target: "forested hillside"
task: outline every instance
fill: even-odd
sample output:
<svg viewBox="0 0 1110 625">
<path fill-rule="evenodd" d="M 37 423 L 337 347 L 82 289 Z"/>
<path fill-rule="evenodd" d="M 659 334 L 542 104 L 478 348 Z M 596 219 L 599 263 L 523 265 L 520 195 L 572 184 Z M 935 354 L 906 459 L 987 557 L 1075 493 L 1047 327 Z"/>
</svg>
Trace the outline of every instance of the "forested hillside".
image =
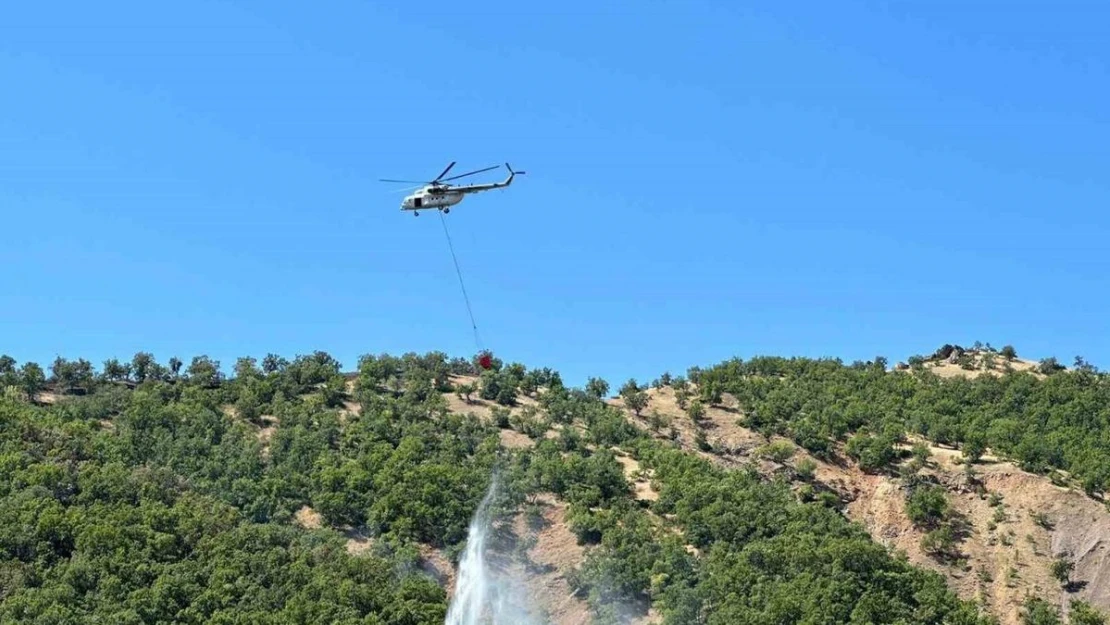
<svg viewBox="0 0 1110 625">
<path fill-rule="evenodd" d="M 1034 370 L 1016 371 L 1012 365 L 1017 353 L 1012 348 L 967 350 L 948 345 L 935 354 L 975 373 L 986 367 L 993 375 L 943 377 L 932 374 L 923 357 L 912 358 L 905 375 L 888 375 L 885 360 L 845 365 L 837 360 L 758 358 L 745 362 L 737 358 L 696 374 L 705 394 L 716 399 L 722 391 L 732 394 L 745 408 L 745 425 L 763 433 L 788 435 L 817 457 L 827 453 L 835 441 L 846 440 L 849 454 L 867 470 L 887 470 L 899 456 L 894 447 L 909 434 L 918 434 L 938 444 L 958 445 L 970 463 L 977 462 L 987 448 L 1000 455 L 1015 459 L 1024 470 L 1043 474 L 1055 469 L 1065 470 L 1090 495 L 1100 497 L 1110 484 L 1110 378 L 1077 357 L 1077 369 L 1068 372 L 1054 359 L 1045 359 Z"/>
<path fill-rule="evenodd" d="M 422 562 L 429 548 L 455 559 L 462 549 L 468 523 L 496 468 L 504 484 L 499 510 L 532 517 L 545 496 L 565 505 L 567 524 L 586 555 L 563 577 L 598 623 L 656 619 L 668 623 L 885 623 L 988 624 L 996 618 L 952 591 L 943 576 L 892 553 L 842 514 L 842 501 L 813 482 L 813 468 L 799 464 L 770 476 L 753 466 L 728 467 L 712 461 L 712 443 L 703 436 L 696 451 L 685 449 L 662 422 L 640 425 L 652 417 L 644 389 L 631 380 L 618 390 L 632 417 L 607 399 L 609 384 L 595 379 L 583 389 L 565 387 L 557 372 L 494 360 L 490 371 L 440 353 L 364 356 L 350 375 L 326 352 L 294 357 L 241 358 L 227 373 L 205 356 L 161 364 L 149 353 L 95 367 L 89 361 L 57 359 L 48 369 L 0 356 L 0 623 L 86 623 L 443 623 L 449 594 Z M 736 419 L 764 433 L 788 435 L 817 457 L 835 458 L 839 446 L 871 471 L 895 470 L 908 432 L 962 445 L 972 461 L 988 450 L 1013 455 L 1032 469 L 1065 468 L 1095 495 L 1106 487 L 1107 380 L 1092 370 L 941 379 L 916 362 L 909 371 L 890 373 L 882 361 L 845 365 L 837 361 L 766 358 L 726 363 L 656 382 L 678 392 L 693 424 L 728 393 L 739 403 Z M 1032 596 L 1023 603 L 1025 623 L 1064 622 L 1054 602 Z M 944 506 L 923 487 L 913 505 L 923 522 L 944 518 Z M 1068 605 L 1071 623 L 1104 623 L 1087 603 Z M 305 528 L 294 520 L 305 509 L 319 515 L 322 529 Z M 350 550 L 350 536 L 368 537 L 369 549 Z M 520 444 L 504 445 L 508 431 L 528 437 Z M 625 470 L 630 458 L 638 464 L 637 476 Z"/>
<path fill-rule="evenodd" d="M 707 369 L 691 368 L 684 377 L 665 375 L 648 385 L 625 384 L 613 405 L 626 407 L 629 417 L 664 440 L 672 440 L 724 467 L 757 466 L 765 476 L 792 478 L 799 498 L 822 498 L 865 527 L 875 541 L 906 554 L 912 562 L 943 574 L 960 596 L 975 601 L 1006 625 L 1028 622 L 1031 610 L 1056 606 L 1074 622 L 1086 622 L 1091 604 L 1110 609 L 1110 561 L 1104 546 L 1110 538 L 1110 514 L 1100 493 L 1084 494 L 1083 481 L 1058 468 L 1040 476 L 1022 468 L 1039 469 L 994 449 L 931 440 L 906 422 L 889 418 L 923 406 L 911 393 L 880 395 L 875 389 L 929 388 L 935 400 L 963 396 L 967 385 L 1025 384 L 1042 397 L 1041 405 L 1063 410 L 1098 384 L 1069 385 L 1067 377 L 1075 375 L 1090 383 L 1102 376 L 1079 358 L 1074 371 L 1066 371 L 1051 358 L 1039 363 L 1018 359 L 1011 349 L 944 347 L 930 358 L 914 357 L 890 371 L 884 360 L 847 364 L 834 360 L 758 358 L 746 362 L 735 359 Z M 964 419 L 987 406 L 973 400 L 949 413 L 949 421 L 965 425 Z M 1101 428 L 1090 421 L 1087 442 L 1097 444 Z M 1087 405 L 1103 406 L 1087 397 Z"/>
</svg>

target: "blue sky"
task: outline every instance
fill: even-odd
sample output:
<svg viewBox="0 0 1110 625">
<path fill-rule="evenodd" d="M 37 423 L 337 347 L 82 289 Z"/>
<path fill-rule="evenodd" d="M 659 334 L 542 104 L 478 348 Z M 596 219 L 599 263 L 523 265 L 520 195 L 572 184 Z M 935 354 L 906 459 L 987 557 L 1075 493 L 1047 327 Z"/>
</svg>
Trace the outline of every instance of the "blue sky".
<svg viewBox="0 0 1110 625">
<path fill-rule="evenodd" d="M 329 3 L 196 1 L 178 5 L 109 1 L 90 4 L 13 3 L 0 20 L 0 209 L 4 226 L 0 261 L 0 352 L 46 364 L 57 355 L 101 360 L 149 349 L 161 360 L 207 353 L 229 367 L 237 356 L 327 350 L 351 368 L 362 353 L 440 350 L 467 357 L 477 349 L 437 214 L 402 214 L 396 187 L 377 178 L 431 178 L 453 159 L 463 171 L 507 161 L 528 172 L 510 189 L 468 198 L 447 217 L 484 344 L 505 359 L 558 368 L 575 385 L 593 374 L 618 382 L 754 354 L 904 358 L 947 342 L 1013 344 L 1022 355 L 1110 365 L 1110 261 L 1107 253 L 1110 145 L 1109 9 L 1097 2 L 749 3 L 695 0 L 630 3 L 564 1 L 540 7 L 524 2 Z"/>
</svg>

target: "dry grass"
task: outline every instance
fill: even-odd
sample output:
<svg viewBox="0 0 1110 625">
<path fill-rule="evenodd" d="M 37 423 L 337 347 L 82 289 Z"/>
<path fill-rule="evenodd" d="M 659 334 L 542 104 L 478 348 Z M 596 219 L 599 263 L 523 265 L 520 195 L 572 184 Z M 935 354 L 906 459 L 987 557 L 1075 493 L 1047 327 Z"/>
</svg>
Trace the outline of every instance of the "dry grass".
<svg viewBox="0 0 1110 625">
<path fill-rule="evenodd" d="M 509 429 L 501 429 L 499 433 L 501 444 L 505 447 L 511 449 L 521 449 L 533 447 L 535 442 L 525 434 Z"/>
<path fill-rule="evenodd" d="M 617 462 L 621 464 L 626 477 L 632 484 L 635 494 L 636 499 L 643 501 L 654 501 L 659 498 L 659 494 L 652 486 L 650 482 L 650 474 L 642 471 L 639 462 L 618 448 L 612 448 L 616 455 Z"/>
<path fill-rule="evenodd" d="M 988 367 L 985 352 L 968 351 L 972 369 L 967 369 L 959 364 L 945 360 L 929 360 L 924 365 L 924 369 L 940 377 L 947 378 L 960 377 L 975 378 L 986 374 L 1003 375 L 1008 369 L 1016 372 L 1029 372 L 1040 378 L 1045 377 L 1037 371 L 1038 363 L 1033 361 L 1018 358 L 1008 362 L 999 355 L 995 354 L 993 364 Z"/>
<path fill-rule="evenodd" d="M 492 418 L 492 412 L 499 405 L 492 401 L 481 399 L 477 390 L 471 394 L 469 403 L 465 398 L 460 398 L 457 393 L 453 392 L 443 394 L 447 402 L 449 410 L 454 413 L 463 414 L 473 413 L 477 416 L 487 420 Z M 527 406 L 539 407 L 537 400 L 528 396 L 518 395 L 516 406 L 510 408 L 510 413 L 516 413 Z M 467 384 L 479 385 L 479 378 L 472 376 L 463 376 L 451 375 L 450 382 L 456 387 Z"/>
<path fill-rule="evenodd" d="M 320 529 L 324 525 L 322 516 L 317 512 L 307 505 L 297 510 L 294 516 L 295 522 L 302 527 L 306 529 Z"/>
<path fill-rule="evenodd" d="M 373 546 L 373 539 L 354 529 L 347 529 L 344 533 L 347 539 L 346 544 L 346 551 L 350 554 L 356 556 L 366 554 Z"/>
<path fill-rule="evenodd" d="M 589 609 L 584 599 L 573 594 L 565 576 L 567 572 L 581 564 L 585 556 L 585 547 L 578 545 L 566 519 L 566 504 L 551 496 L 539 497 L 538 502 L 542 508 L 543 526 L 537 530 L 529 529 L 523 515 L 518 515 L 514 523 L 514 529 L 518 536 L 534 536 L 535 545 L 526 554 L 532 565 L 530 572 L 523 568 L 517 569 L 528 588 L 550 618 L 553 625 L 573 625 L 590 622 Z"/>
</svg>

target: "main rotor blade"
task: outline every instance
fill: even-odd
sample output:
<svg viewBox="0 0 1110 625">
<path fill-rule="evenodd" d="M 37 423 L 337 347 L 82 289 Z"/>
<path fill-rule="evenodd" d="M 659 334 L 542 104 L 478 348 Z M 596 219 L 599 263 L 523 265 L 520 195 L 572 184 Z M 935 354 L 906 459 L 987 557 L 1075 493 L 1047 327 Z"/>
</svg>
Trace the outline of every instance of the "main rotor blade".
<svg viewBox="0 0 1110 625">
<path fill-rule="evenodd" d="M 406 180 L 388 179 L 378 179 L 382 182 L 403 183 L 409 183 L 428 184 L 427 182 L 423 181 Z"/>
<path fill-rule="evenodd" d="M 417 185 L 398 189 L 394 189 L 387 192 L 388 193 L 398 193 L 407 192 L 424 187 L 426 185 L 422 183 Z"/>
<path fill-rule="evenodd" d="M 499 165 L 489 167 L 469 172 L 441 180 L 438 182 L 444 182 L 487 171 L 495 169 L 499 167 Z"/>
<path fill-rule="evenodd" d="M 453 160 L 442 173 L 431 182 L 439 182 L 442 177 L 448 173 L 448 171 L 457 163 Z"/>
</svg>

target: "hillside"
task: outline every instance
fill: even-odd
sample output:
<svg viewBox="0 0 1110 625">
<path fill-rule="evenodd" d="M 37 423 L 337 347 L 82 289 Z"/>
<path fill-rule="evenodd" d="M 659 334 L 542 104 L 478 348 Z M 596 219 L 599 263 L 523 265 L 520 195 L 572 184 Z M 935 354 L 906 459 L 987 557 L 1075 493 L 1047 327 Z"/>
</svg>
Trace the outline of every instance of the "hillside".
<svg viewBox="0 0 1110 625">
<path fill-rule="evenodd" d="M 1103 545 L 1110 519 L 1102 502 L 1107 381 L 1099 373 L 996 357 L 990 350 L 953 350 L 905 366 L 796 359 L 735 360 L 642 386 L 630 380 L 611 397 L 608 384 L 595 379 L 584 389 L 566 388 L 555 371 L 496 361 L 491 372 L 442 354 L 365 356 L 348 375 L 328 354 L 239 360 L 229 376 L 207 357 L 161 365 L 146 353 L 96 369 L 86 361 L 57 360 L 49 372 L 0 357 L 0 516 L 0 622 L 77 623 L 95 616 L 113 622 L 442 623 L 456 586 L 466 527 L 495 472 L 500 478 L 493 562 L 525 607 L 553 623 L 913 622 L 942 623 L 1105 622 L 1090 607 L 1110 608 L 1110 570 Z"/>
<path fill-rule="evenodd" d="M 822 460 L 777 435 L 768 439 L 737 424 L 739 415 L 726 398 L 720 407 L 709 407 L 697 426 L 677 404 L 673 388 L 646 389 L 648 411 L 675 425 L 682 447 L 696 453 L 699 430 L 710 450 L 701 454 L 726 467 L 739 467 L 753 462 L 769 480 L 776 475 L 796 475 L 800 468 L 811 462 L 813 478 L 804 480 L 798 491 L 808 493 L 813 489 L 835 493 L 847 517 L 862 524 L 875 541 L 905 553 L 913 564 L 940 572 L 963 598 L 983 604 L 1002 624 L 1020 623 L 1026 596 L 1032 595 L 1053 601 L 1066 614 L 1072 597 L 1105 609 L 1110 607 L 1110 564 L 1105 545 L 1110 539 L 1110 511 L 1100 502 L 987 454 L 974 466 L 971 475 L 958 450 L 911 439 L 897 448 L 912 454 L 913 443 L 922 442 L 927 453 L 916 475 L 945 490 L 951 516 L 966 525 L 965 533 L 949 553 L 929 553 L 921 544 L 928 530 L 915 525 L 907 514 L 907 479 L 894 475 L 870 475 L 840 449 L 834 459 Z M 1071 588 L 1064 588 L 1052 575 L 1052 563 L 1060 557 L 1075 563 Z M 912 456 L 899 463 L 900 470 L 909 470 L 914 462 Z M 648 418 L 637 418 L 629 411 L 630 419 L 650 429 Z M 612 399 L 613 406 L 624 405 L 621 399 Z M 670 432 L 660 432 L 660 438 L 670 438 Z"/>
</svg>

